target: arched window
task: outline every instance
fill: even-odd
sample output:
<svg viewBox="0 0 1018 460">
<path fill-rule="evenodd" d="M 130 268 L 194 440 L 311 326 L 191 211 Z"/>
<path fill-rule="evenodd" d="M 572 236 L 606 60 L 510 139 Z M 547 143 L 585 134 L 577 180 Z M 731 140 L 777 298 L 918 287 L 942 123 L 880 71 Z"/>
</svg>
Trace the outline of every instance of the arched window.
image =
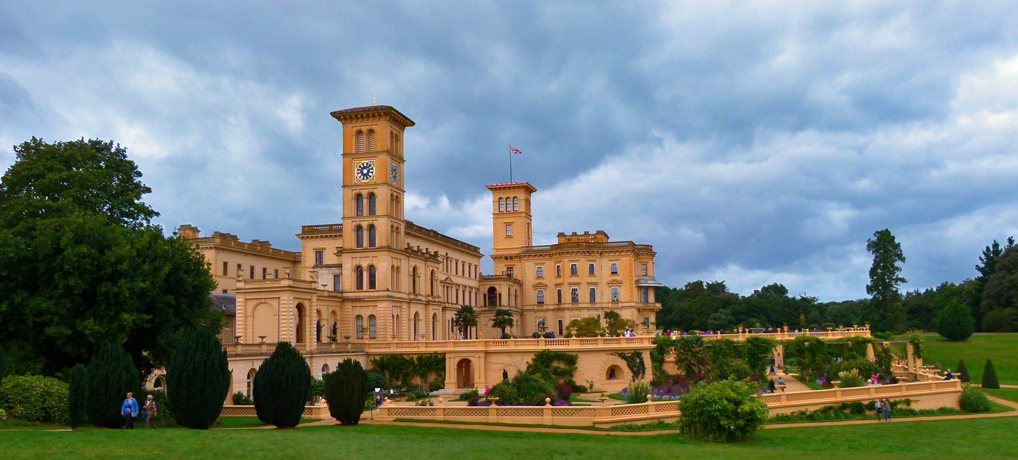
<svg viewBox="0 0 1018 460">
<path fill-rule="evenodd" d="M 325 376 L 324 375 L 329 373 L 329 366 L 326 364 L 325 363 L 322 367 L 321 372 L 321 376 Z"/>
<path fill-rule="evenodd" d="M 356 216 L 364 216 L 364 197 L 360 194 L 355 194 L 355 202 Z"/>
<path fill-rule="evenodd" d="M 369 225 L 368 232 L 368 247 L 376 247 L 376 228 L 374 224 Z"/>
<path fill-rule="evenodd" d="M 364 339 L 364 319 L 362 315 L 357 315 L 355 319 L 355 329 L 356 339 Z"/>
<path fill-rule="evenodd" d="M 355 135 L 356 141 L 356 152 L 361 153 L 359 152 L 364 152 L 365 144 L 365 139 L 363 131 L 357 131 Z"/>
<path fill-rule="evenodd" d="M 432 340 L 437 340 L 437 313 L 433 313 L 431 322 L 432 324 L 431 330 L 432 334 Z"/>
<path fill-rule="evenodd" d="M 498 205 L 498 211 L 501 212 L 505 212 L 505 201 L 503 198 L 499 198 Z"/>
<path fill-rule="evenodd" d="M 364 230 L 362 226 L 358 225 L 355 229 L 355 248 L 364 248 Z"/>
<path fill-rule="evenodd" d="M 513 210 L 514 212 L 519 211 L 519 201 L 517 197 L 514 197 L 513 200 Z"/>
<path fill-rule="evenodd" d="M 368 289 L 373 290 L 377 288 L 376 268 L 372 264 L 368 269 Z"/>
<path fill-rule="evenodd" d="M 247 375 L 247 395 L 249 398 L 252 397 L 253 391 L 253 384 L 254 380 L 257 370 L 255 369 L 250 369 Z"/>
<path fill-rule="evenodd" d="M 356 279 L 356 284 L 355 286 L 356 290 L 364 290 L 364 269 L 360 266 L 355 267 Z"/>
<path fill-rule="evenodd" d="M 376 136 L 374 130 L 369 130 L 367 134 L 367 145 L 368 151 L 376 151 Z"/>
<path fill-rule="evenodd" d="M 429 282 L 430 286 L 430 290 L 429 295 L 435 296 L 436 284 L 436 274 L 434 270 L 432 270 Z"/>
<path fill-rule="evenodd" d="M 377 339 L 377 321 L 375 315 L 369 315 L 368 321 L 369 325 L 369 339 Z"/>
<path fill-rule="evenodd" d="M 417 282 L 418 278 L 418 270 L 416 266 L 415 265 L 412 269 L 412 293 L 414 294 L 418 294 L 418 286 Z"/>
<path fill-rule="evenodd" d="M 370 193 L 368 197 L 368 215 L 376 215 L 376 201 L 377 201 L 375 193 Z"/>
</svg>

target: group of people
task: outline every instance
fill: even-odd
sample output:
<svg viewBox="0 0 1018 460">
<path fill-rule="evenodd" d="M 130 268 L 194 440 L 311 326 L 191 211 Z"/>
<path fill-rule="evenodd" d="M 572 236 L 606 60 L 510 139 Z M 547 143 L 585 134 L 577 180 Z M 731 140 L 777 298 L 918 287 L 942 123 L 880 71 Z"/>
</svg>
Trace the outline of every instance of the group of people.
<svg viewBox="0 0 1018 460">
<path fill-rule="evenodd" d="M 133 397 L 133 393 L 127 392 L 126 398 L 122 404 L 120 412 L 121 416 L 125 418 L 125 429 L 134 429 L 134 420 L 140 416 L 146 421 L 146 428 L 155 429 L 154 421 L 157 416 L 157 405 L 151 394 L 147 396 L 145 405 L 139 410 L 138 401 Z"/>
<path fill-rule="evenodd" d="M 875 408 L 878 421 L 891 421 L 891 412 L 892 408 L 890 402 L 885 399 L 875 401 Z"/>
</svg>

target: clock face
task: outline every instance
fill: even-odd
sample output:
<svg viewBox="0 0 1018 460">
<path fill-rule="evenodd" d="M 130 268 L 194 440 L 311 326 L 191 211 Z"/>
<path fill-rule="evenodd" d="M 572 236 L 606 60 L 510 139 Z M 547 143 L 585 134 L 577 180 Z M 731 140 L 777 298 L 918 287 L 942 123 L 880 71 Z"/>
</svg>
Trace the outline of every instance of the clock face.
<svg viewBox="0 0 1018 460">
<path fill-rule="evenodd" d="M 399 175 L 398 166 L 395 164 L 390 164 L 390 173 L 391 183 L 394 184 L 398 184 L 398 179 Z"/>
<path fill-rule="evenodd" d="M 374 160 L 367 160 L 365 161 L 359 161 L 355 163 L 355 179 L 359 182 L 369 182 L 374 180 L 375 174 Z"/>
</svg>

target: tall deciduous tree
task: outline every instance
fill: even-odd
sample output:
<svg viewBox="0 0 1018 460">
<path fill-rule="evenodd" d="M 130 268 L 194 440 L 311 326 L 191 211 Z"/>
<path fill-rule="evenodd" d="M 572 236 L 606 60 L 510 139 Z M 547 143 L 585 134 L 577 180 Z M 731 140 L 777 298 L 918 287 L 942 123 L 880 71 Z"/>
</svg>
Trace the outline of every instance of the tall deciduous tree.
<svg viewBox="0 0 1018 460">
<path fill-rule="evenodd" d="M 105 344 L 123 345 L 143 373 L 166 364 L 173 350 L 175 333 L 184 326 L 220 327 L 222 314 L 212 311 L 208 293 L 216 287 L 205 261 L 187 241 L 163 235 L 162 229 L 149 223 L 158 214 L 139 199 L 150 190 L 139 181 L 141 174 L 120 145 L 96 140 L 50 143 L 34 139 L 15 148 L 17 160 L 0 181 L 0 340 L 18 351 L 13 367 L 22 372 L 57 374 L 78 363 L 85 363 Z"/>
<path fill-rule="evenodd" d="M 500 329 L 503 339 L 506 335 L 506 329 L 511 329 L 514 325 L 513 311 L 499 308 L 495 312 L 491 323 L 492 327 Z"/>
<path fill-rule="evenodd" d="M 194 429 L 208 429 L 220 415 L 224 401 L 229 391 L 231 374 L 226 352 L 213 332 L 206 329 L 193 328 L 186 331 L 167 368 L 167 394 L 173 402 L 173 418 L 178 424 Z"/>
<path fill-rule="evenodd" d="M 867 251 L 873 255 L 873 262 L 869 272 L 870 283 L 866 287 L 866 292 L 872 296 L 872 304 L 876 312 L 874 330 L 902 332 L 906 325 L 906 316 L 902 303 L 902 297 L 899 291 L 899 286 L 908 281 L 900 275 L 902 269 L 899 264 L 904 263 L 906 259 L 899 244 L 888 228 L 874 232 L 873 238 L 867 240 Z"/>
</svg>

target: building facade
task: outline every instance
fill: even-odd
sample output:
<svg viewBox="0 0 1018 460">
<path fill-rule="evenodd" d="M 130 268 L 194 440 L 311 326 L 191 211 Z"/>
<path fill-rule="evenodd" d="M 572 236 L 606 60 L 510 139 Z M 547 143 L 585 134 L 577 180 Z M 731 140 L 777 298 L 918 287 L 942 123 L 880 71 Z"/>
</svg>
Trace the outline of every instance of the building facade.
<svg viewBox="0 0 1018 460">
<path fill-rule="evenodd" d="M 288 341 L 304 351 L 319 349 L 315 344 L 384 341 L 408 342 L 499 338 L 502 332 L 490 325 L 497 309 L 511 310 L 516 325 L 505 332 L 519 337 L 550 333 L 560 337 L 568 333 L 569 320 L 616 312 L 645 329 L 653 329 L 655 312 L 661 309 L 654 296 L 654 253 L 650 245 L 610 241 L 606 232 L 559 234 L 556 245 L 534 246 L 531 201 L 536 190 L 529 182 L 488 185 L 492 195 L 493 260 L 494 274 L 482 274 L 480 248 L 405 220 L 404 131 L 415 123 L 391 106 L 369 106 L 336 111 L 330 114 L 343 125 L 342 181 L 343 209 L 340 222 L 300 227 L 300 252 L 280 250 L 265 241 L 240 242 L 235 235 L 217 232 L 203 238 L 197 228 L 187 224 L 178 228 L 179 235 L 191 239 L 209 263 L 217 284 L 216 303 L 228 316 L 230 329 L 223 332 L 224 342 L 245 345 Z M 463 334 L 454 326 L 454 316 L 464 304 L 478 310 L 478 326 Z"/>
</svg>

